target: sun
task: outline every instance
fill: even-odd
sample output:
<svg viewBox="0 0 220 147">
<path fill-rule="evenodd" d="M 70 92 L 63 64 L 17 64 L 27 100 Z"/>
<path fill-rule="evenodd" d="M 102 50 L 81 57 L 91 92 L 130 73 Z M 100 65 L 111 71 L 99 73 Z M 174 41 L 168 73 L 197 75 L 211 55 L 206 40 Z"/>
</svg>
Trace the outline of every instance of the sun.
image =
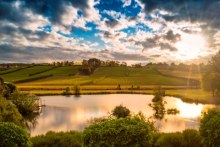
<svg viewBox="0 0 220 147">
<path fill-rule="evenodd" d="M 183 60 L 189 60 L 196 59 L 205 52 L 204 51 L 206 43 L 205 38 L 201 35 L 203 34 L 188 34 L 184 33 L 182 34 L 181 35 L 181 40 L 175 44 L 175 46 L 178 50 L 176 55 L 178 59 Z"/>
</svg>

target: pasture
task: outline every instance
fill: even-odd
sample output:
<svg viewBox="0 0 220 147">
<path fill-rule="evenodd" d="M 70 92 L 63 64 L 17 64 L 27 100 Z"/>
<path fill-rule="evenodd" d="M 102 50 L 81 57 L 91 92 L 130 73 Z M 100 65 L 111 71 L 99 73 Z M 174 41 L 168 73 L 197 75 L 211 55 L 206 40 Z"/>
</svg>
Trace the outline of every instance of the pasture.
<svg viewBox="0 0 220 147">
<path fill-rule="evenodd" d="M 159 70 L 153 67 L 143 67 L 139 68 L 129 67 L 101 67 L 97 68 L 93 74 L 88 76 L 80 75 L 78 71 L 81 66 L 63 66 L 41 65 L 29 66 L 31 67 L 11 69 L 4 71 L 0 72 L 0 76 L 7 82 L 14 82 L 21 91 L 41 95 L 62 94 L 66 87 L 70 87 L 72 92 L 74 85 L 80 85 L 81 93 L 84 94 L 88 94 L 121 93 L 135 93 L 152 94 L 155 87 L 160 86 L 167 90 L 167 95 L 173 95 L 181 97 L 186 97 L 192 99 L 197 99 L 198 95 L 203 100 L 211 96 L 211 94 L 201 90 L 201 86 L 189 85 L 189 81 L 192 79 L 200 81 L 201 74 L 197 73 L 182 71 Z M 120 90 L 117 89 L 118 85 L 120 85 Z"/>
</svg>

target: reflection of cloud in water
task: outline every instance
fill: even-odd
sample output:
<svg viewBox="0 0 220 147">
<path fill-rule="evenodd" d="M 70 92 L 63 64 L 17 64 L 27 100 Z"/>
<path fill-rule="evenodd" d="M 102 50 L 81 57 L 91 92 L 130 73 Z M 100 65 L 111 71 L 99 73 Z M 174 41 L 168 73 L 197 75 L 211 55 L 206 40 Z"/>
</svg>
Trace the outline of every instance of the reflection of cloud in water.
<svg viewBox="0 0 220 147">
<path fill-rule="evenodd" d="M 43 108 L 43 112 L 38 118 L 36 127 L 31 130 L 31 135 L 34 136 L 39 134 L 43 134 L 51 130 L 54 131 L 82 130 L 89 124 L 88 122 L 91 118 L 105 116 L 116 106 L 122 104 L 131 110 L 132 112 L 137 113 L 140 111 L 147 117 L 153 116 L 154 111 L 148 105 L 153 97 L 154 96 L 140 95 L 136 94 L 132 95 L 126 94 L 110 94 L 108 95 L 82 95 L 77 99 L 73 97 L 55 96 L 47 96 L 41 97 L 43 104 L 47 105 Z M 192 104 L 188 104 L 183 102 L 179 99 L 174 98 L 170 97 L 166 97 L 165 100 L 167 101 L 166 108 L 176 108 L 180 110 L 180 114 L 176 115 L 169 115 L 165 116 L 166 120 L 157 121 L 155 125 L 160 128 L 160 131 L 165 132 L 181 131 L 187 128 L 198 128 L 199 124 L 198 118 L 201 114 L 202 110 L 212 106 L 199 104 L 200 105 Z"/>
</svg>

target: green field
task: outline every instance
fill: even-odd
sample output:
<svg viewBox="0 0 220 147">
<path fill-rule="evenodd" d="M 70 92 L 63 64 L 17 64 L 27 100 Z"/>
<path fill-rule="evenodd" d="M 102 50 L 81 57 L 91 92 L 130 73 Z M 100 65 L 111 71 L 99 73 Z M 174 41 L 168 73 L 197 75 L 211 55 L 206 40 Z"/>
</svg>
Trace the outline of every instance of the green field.
<svg viewBox="0 0 220 147">
<path fill-rule="evenodd" d="M 124 67 L 101 67 L 96 70 L 92 75 L 88 76 L 83 76 L 78 74 L 78 70 L 79 66 L 72 66 L 60 67 L 52 68 L 52 66 L 32 66 L 34 67 L 27 68 L 12 72 L 8 74 L 0 75 L 6 82 L 13 82 L 17 80 L 21 80 L 26 79 L 48 75 L 53 75 L 47 78 L 36 80 L 31 81 L 23 84 L 24 85 L 46 85 L 44 86 L 57 85 L 57 86 L 61 85 L 65 86 L 77 84 L 84 85 L 119 85 L 117 84 L 124 85 L 171 85 L 180 86 L 187 86 L 187 80 L 182 78 L 174 77 L 167 76 L 162 74 L 153 68 L 144 67 L 140 68 Z M 38 75 L 33 73 L 39 73 Z M 30 75 L 35 74 L 31 77 Z"/>
<path fill-rule="evenodd" d="M 190 73 L 182 71 L 159 70 L 153 67 L 144 67 L 140 68 L 128 67 L 101 67 L 97 68 L 93 74 L 89 76 L 80 75 L 78 71 L 81 66 L 64 66 L 56 67 L 48 65 L 37 65 L 33 66 L 20 69 L 18 68 L 14 69 L 10 69 L 5 71 L 0 72 L 0 76 L 7 82 L 15 82 L 18 80 L 32 79 L 28 82 L 16 83 L 16 84 L 21 91 L 31 93 L 42 95 L 51 94 L 62 94 L 66 87 L 70 87 L 72 91 L 75 84 L 80 85 L 81 93 L 86 94 L 90 94 L 95 93 L 99 94 L 104 93 L 139 93 L 152 94 L 155 87 L 160 86 L 167 90 L 167 95 L 172 95 L 194 99 L 199 99 L 204 101 L 208 98 L 213 100 L 210 93 L 205 92 L 198 86 L 188 86 L 189 76 L 191 80 L 192 79 L 200 80 L 201 74 L 197 73 Z M 45 77 L 41 79 L 36 79 L 36 77 L 41 77 L 49 75 L 49 77 Z M 121 86 L 121 90 L 116 89 L 119 83 Z M 131 88 L 133 85 L 133 89 Z"/>
</svg>

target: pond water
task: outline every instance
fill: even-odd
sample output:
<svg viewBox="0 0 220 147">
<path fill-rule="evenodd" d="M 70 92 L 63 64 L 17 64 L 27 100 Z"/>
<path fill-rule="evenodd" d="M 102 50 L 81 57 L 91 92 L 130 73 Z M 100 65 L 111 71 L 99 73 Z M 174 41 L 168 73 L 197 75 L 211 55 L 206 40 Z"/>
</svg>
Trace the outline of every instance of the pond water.
<svg viewBox="0 0 220 147">
<path fill-rule="evenodd" d="M 152 95 L 130 94 L 109 94 L 107 95 L 81 95 L 80 97 L 70 96 L 69 97 L 63 96 L 41 96 L 42 103 L 47 106 L 42 108 L 42 113 L 36 118 L 36 122 L 35 126 L 30 129 L 31 136 L 35 136 L 37 135 L 44 134 L 49 131 L 62 131 L 75 130 L 82 131 L 85 127 L 89 125 L 89 119 L 97 117 L 107 116 L 115 106 L 122 104 L 131 110 L 131 112 L 136 114 L 141 111 L 147 118 L 153 116 L 154 112 L 148 104 L 150 104 L 153 97 Z M 177 98 L 171 97 L 165 97 L 164 99 L 167 103 L 165 106 L 166 109 L 170 108 L 174 108 L 178 109 L 181 113 L 174 115 L 165 115 L 164 120 L 157 120 L 154 125 L 162 132 L 172 132 L 181 131 L 190 128 L 194 129 L 198 129 L 201 113 L 210 109 L 216 108 L 220 108 L 220 106 L 214 105 L 209 105 L 199 104 L 191 103 L 193 104 L 186 103 L 181 100 Z"/>
</svg>

